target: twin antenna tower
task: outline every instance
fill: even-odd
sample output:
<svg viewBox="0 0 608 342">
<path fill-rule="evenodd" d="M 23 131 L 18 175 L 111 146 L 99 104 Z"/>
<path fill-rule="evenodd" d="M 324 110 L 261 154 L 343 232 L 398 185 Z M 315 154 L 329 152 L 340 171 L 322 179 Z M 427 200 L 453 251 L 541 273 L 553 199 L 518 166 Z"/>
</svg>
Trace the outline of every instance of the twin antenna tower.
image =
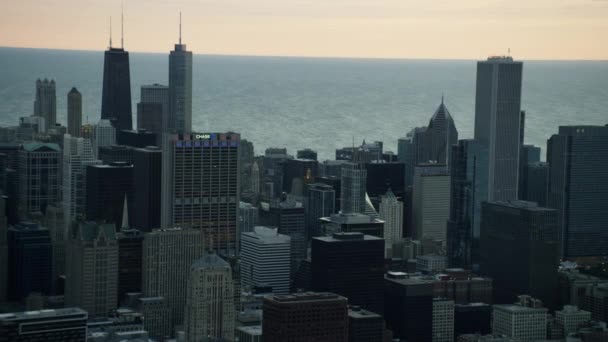
<svg viewBox="0 0 608 342">
<path fill-rule="evenodd" d="M 124 49 L 124 6 L 121 5 L 121 49 Z M 179 15 L 179 45 L 183 44 L 182 43 L 182 14 L 180 10 Z M 112 48 L 112 18 L 110 15 L 109 26 L 109 48 Z"/>
</svg>

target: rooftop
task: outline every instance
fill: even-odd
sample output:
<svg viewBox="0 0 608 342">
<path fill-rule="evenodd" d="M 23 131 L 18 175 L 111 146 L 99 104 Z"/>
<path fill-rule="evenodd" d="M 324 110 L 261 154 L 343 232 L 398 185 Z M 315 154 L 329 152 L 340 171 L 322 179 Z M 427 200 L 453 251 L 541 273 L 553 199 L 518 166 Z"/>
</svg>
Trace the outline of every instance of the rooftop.
<svg viewBox="0 0 608 342">
<path fill-rule="evenodd" d="M 537 308 L 528 307 L 514 304 L 498 304 L 493 306 L 495 310 L 503 311 L 507 311 L 513 313 L 530 313 L 547 312 L 548 310 L 549 309 L 543 307 Z"/>
<path fill-rule="evenodd" d="M 0 321 L 13 320 L 33 319 L 37 319 L 53 317 L 57 317 L 69 315 L 74 315 L 79 314 L 88 316 L 87 312 L 81 309 L 77 308 L 62 308 L 60 309 L 51 309 L 21 312 L 0 314 Z"/>
<path fill-rule="evenodd" d="M 346 302 L 346 298 L 333 293 L 323 292 L 306 292 L 302 293 L 296 293 L 288 295 L 278 295 L 266 297 L 266 299 L 277 302 L 285 303 L 294 302 L 306 302 L 329 301 L 342 300 Z"/>
<path fill-rule="evenodd" d="M 384 223 L 384 221 L 373 217 L 368 215 L 357 213 L 342 213 L 334 214 L 329 217 L 319 218 L 326 223 L 347 224 L 355 224 L 376 223 Z"/>
<path fill-rule="evenodd" d="M 333 236 L 329 236 L 315 237 L 312 239 L 322 240 L 320 241 L 329 242 L 353 241 L 361 241 L 380 240 L 384 240 L 378 237 L 357 232 L 341 232 L 339 233 L 334 233 Z"/>
<path fill-rule="evenodd" d="M 356 319 L 359 318 L 379 318 L 383 317 L 378 314 L 364 309 L 358 306 L 349 306 L 348 315 L 348 316 Z"/>
<path fill-rule="evenodd" d="M 219 269 L 223 269 L 227 268 L 230 269 L 230 265 L 223 259 L 214 253 L 207 253 L 207 254 L 198 259 L 194 261 L 192 265 L 192 269 L 197 268 L 203 268 L 210 269 L 208 268 Z"/>
</svg>

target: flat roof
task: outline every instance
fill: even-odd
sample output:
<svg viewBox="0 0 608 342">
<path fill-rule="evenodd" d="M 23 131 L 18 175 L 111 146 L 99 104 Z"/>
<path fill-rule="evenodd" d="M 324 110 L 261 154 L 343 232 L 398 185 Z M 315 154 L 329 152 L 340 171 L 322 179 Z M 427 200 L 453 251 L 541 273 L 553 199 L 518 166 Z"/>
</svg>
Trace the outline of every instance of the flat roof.
<svg viewBox="0 0 608 342">
<path fill-rule="evenodd" d="M 80 314 L 88 316 L 87 312 L 79 308 L 63 308 L 59 309 L 50 309 L 29 311 L 10 313 L 0 314 L 0 320 L 16 320 L 33 319 L 37 319 L 70 315 Z"/>
</svg>

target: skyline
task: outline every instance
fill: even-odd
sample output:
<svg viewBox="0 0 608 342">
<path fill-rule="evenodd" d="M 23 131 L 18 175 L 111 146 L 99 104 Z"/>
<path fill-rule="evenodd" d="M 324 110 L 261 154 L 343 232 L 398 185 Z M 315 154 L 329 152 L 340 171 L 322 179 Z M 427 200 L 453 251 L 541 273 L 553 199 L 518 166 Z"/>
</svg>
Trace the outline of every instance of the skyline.
<svg viewBox="0 0 608 342">
<path fill-rule="evenodd" d="M 238 0 L 209 0 L 199 1 L 132 0 L 124 2 L 125 32 L 125 49 L 132 52 L 167 52 L 178 41 L 179 12 L 183 12 L 183 43 L 196 54 L 211 55 L 231 55 L 417 59 L 481 59 L 491 55 L 505 55 L 509 51 L 523 60 L 608 60 L 608 47 L 598 43 L 608 32 L 608 0 L 564 0 L 558 1 L 538 0 L 531 4 L 521 0 L 507 2 L 500 0 L 483 1 L 473 0 L 456 5 L 442 0 L 428 4 L 417 0 L 406 1 L 388 0 L 338 0 L 331 3 L 320 3 L 310 0 L 261 0 L 255 4 L 245 4 Z M 0 23 L 0 32 L 11 32 L 0 36 L 0 46 L 9 47 L 103 51 L 108 45 L 110 15 L 114 26 L 113 42 L 116 47 L 120 38 L 120 20 L 121 2 L 117 0 L 106 3 L 91 1 L 84 3 L 74 0 L 26 0 L 6 5 Z"/>
</svg>

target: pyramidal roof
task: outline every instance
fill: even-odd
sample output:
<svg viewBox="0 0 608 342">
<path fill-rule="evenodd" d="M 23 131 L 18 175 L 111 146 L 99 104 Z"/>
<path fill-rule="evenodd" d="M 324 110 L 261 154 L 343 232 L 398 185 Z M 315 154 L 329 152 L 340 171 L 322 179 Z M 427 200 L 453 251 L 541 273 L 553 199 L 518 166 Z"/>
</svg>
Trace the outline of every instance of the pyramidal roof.
<svg viewBox="0 0 608 342">
<path fill-rule="evenodd" d="M 195 261 L 192 265 L 192 269 L 205 268 L 230 268 L 230 266 L 225 260 L 220 257 L 215 253 L 208 253 L 203 256 Z"/>
<path fill-rule="evenodd" d="M 393 192 L 391 188 L 389 188 L 383 197 L 383 200 L 397 200 L 397 199 Z"/>
<path fill-rule="evenodd" d="M 445 105 L 442 96 L 442 98 L 441 102 L 431 119 L 431 122 L 436 120 L 439 119 L 444 119 L 448 118 L 451 119 L 451 115 L 450 115 L 449 111 Z"/>
<path fill-rule="evenodd" d="M 79 91 L 75 88 L 77 87 L 72 87 L 72 88 L 69 93 L 72 94 L 79 94 Z"/>
</svg>

